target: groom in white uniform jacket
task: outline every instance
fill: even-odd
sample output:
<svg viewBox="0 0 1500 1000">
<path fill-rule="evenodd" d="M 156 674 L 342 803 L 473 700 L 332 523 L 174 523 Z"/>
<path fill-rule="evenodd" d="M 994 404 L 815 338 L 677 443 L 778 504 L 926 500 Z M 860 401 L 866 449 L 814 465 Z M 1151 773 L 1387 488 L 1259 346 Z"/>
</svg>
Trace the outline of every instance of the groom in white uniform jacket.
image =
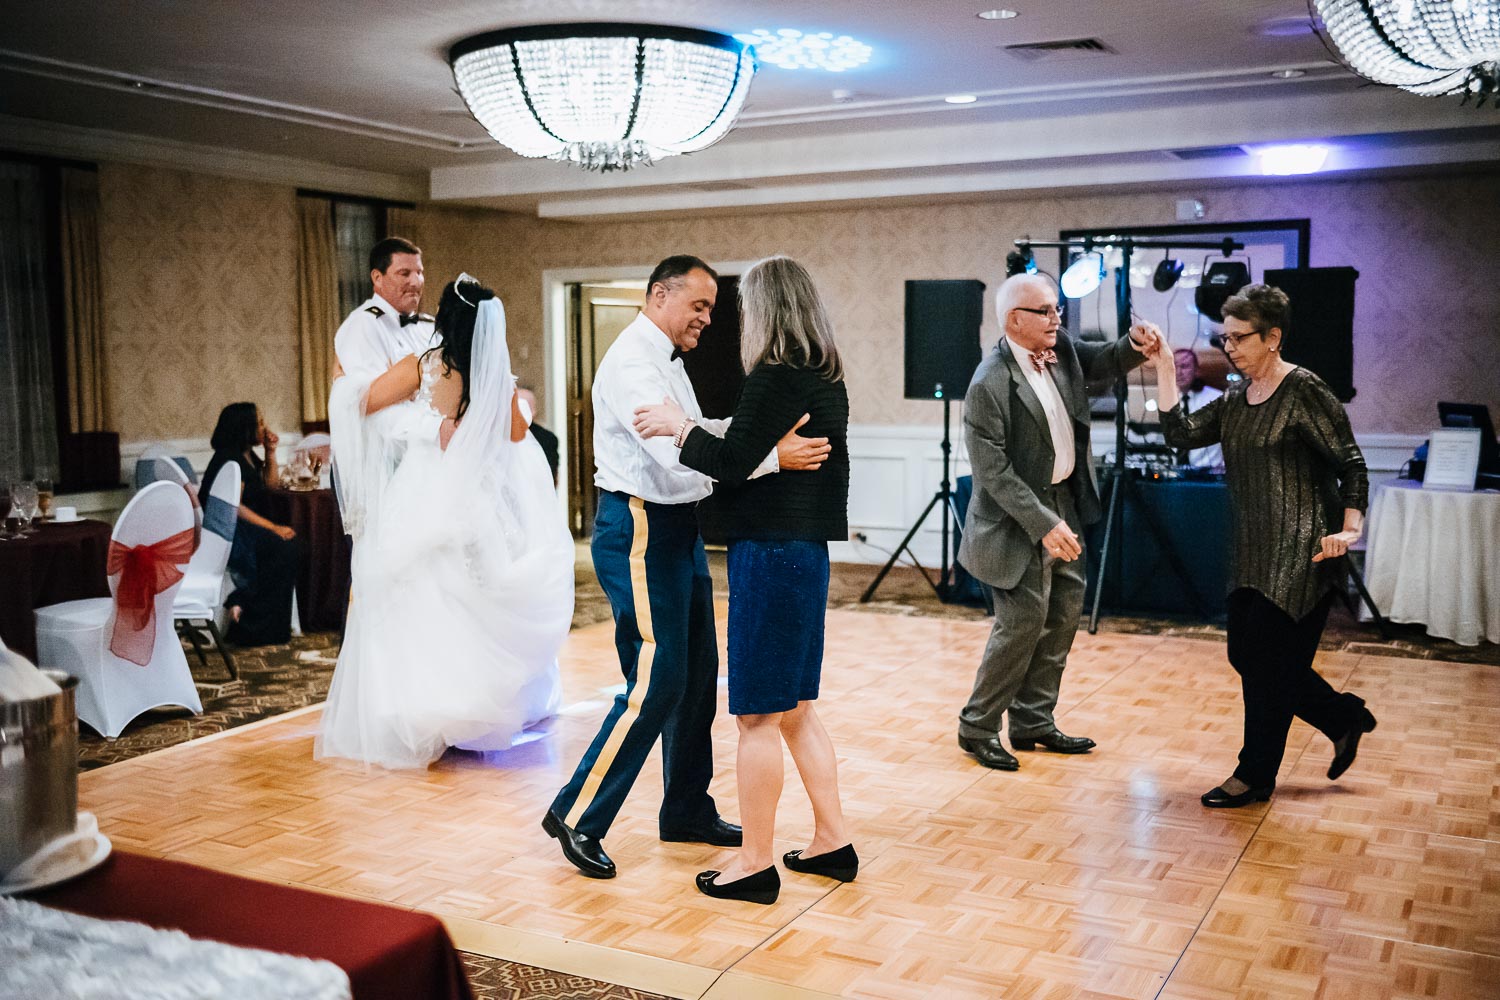
<svg viewBox="0 0 1500 1000">
<path fill-rule="evenodd" d="M 348 375 L 377 376 L 408 355 L 419 356 L 434 345 L 434 317 L 418 312 L 424 283 L 421 249 L 401 237 L 391 237 L 377 242 L 370 252 L 371 277 L 374 294 L 346 318 L 335 335 L 335 351 L 339 370 Z M 426 407 L 394 405 L 372 415 L 377 432 L 390 439 L 437 433 L 442 418 Z"/>
</svg>

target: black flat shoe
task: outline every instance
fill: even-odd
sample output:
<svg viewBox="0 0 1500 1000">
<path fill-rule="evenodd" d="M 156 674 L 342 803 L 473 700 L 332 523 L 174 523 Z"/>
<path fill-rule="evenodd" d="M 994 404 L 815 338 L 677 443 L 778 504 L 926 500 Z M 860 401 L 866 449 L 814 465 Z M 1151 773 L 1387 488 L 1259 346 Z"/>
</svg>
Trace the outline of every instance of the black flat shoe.
<svg viewBox="0 0 1500 1000">
<path fill-rule="evenodd" d="M 744 901 L 767 905 L 775 903 L 779 895 L 780 879 L 776 867 L 772 866 L 727 884 L 718 884 L 713 881 L 720 873 L 716 870 L 705 871 L 698 874 L 695 881 L 699 891 L 711 897 Z"/>
<path fill-rule="evenodd" d="M 834 851 L 807 858 L 802 857 L 802 850 L 790 851 L 783 855 L 783 862 L 788 869 L 796 872 L 824 876 L 846 883 L 854 881 L 857 875 L 859 862 L 854 848 L 849 844 Z"/>
<path fill-rule="evenodd" d="M 959 748 L 972 755 L 983 765 L 993 769 L 1005 771 L 1019 771 L 1019 762 L 1012 754 L 1008 752 L 997 737 L 982 739 L 958 736 Z"/>
<path fill-rule="evenodd" d="M 1202 795 L 1200 800 L 1203 805 L 1210 808 L 1238 808 L 1251 803 L 1268 801 L 1275 786 L 1252 787 L 1239 794 L 1229 794 L 1223 787 L 1219 786 Z"/>
<path fill-rule="evenodd" d="M 1335 754 L 1326 773 L 1330 780 L 1336 779 L 1346 772 L 1355 759 L 1362 734 L 1375 730 L 1377 723 L 1376 719 L 1361 702 L 1355 722 L 1349 731 L 1335 743 Z"/>
<path fill-rule="evenodd" d="M 696 842 L 718 847 L 742 847 L 743 840 L 742 827 L 725 821 L 722 817 L 715 817 L 714 821 L 699 826 L 670 831 L 662 830 L 659 838 L 665 842 Z"/>
<path fill-rule="evenodd" d="M 1087 753 L 1097 746 L 1094 740 L 1084 737 L 1074 737 L 1065 735 L 1055 730 L 1032 737 L 1012 737 L 1010 742 L 1015 751 L 1031 751 L 1039 747 L 1059 754 L 1076 754 Z"/>
<path fill-rule="evenodd" d="M 567 826 L 554 810 L 549 810 L 542 822 L 542 827 L 548 835 L 558 840 L 565 858 L 587 877 L 599 879 L 614 878 L 617 873 L 616 866 L 604 851 L 597 838 L 582 834 Z"/>
</svg>

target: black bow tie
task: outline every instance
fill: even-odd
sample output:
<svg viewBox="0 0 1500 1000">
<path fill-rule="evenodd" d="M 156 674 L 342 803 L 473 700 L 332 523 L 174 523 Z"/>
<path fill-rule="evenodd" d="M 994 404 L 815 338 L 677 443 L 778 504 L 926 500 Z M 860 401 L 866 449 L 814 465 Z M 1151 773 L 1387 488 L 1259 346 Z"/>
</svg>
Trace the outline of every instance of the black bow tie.
<svg viewBox="0 0 1500 1000">
<path fill-rule="evenodd" d="M 415 324 L 420 321 L 420 317 L 418 313 L 400 314 L 399 319 L 400 328 L 411 324 Z"/>
<path fill-rule="evenodd" d="M 683 357 L 684 353 L 681 349 L 674 348 L 670 356 L 670 361 L 677 361 Z"/>
</svg>

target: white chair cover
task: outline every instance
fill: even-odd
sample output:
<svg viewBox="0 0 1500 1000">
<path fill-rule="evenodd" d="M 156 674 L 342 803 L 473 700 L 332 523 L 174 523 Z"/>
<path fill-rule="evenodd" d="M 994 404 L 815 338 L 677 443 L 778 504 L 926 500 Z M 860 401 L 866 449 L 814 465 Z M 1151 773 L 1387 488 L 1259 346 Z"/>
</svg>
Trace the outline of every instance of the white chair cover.
<svg viewBox="0 0 1500 1000">
<path fill-rule="evenodd" d="M 187 573 L 178 593 L 173 612 L 175 618 L 195 620 L 213 619 L 225 593 L 225 577 L 237 520 L 241 491 L 240 466 L 229 461 L 223 465 L 215 478 L 202 511 L 204 529 L 199 546 L 189 563 Z"/>
<path fill-rule="evenodd" d="M 143 667 L 115 656 L 108 648 L 116 614 L 115 597 L 71 601 L 35 610 L 39 666 L 62 670 L 78 678 L 77 717 L 107 737 L 115 738 L 132 719 L 149 709 L 165 705 L 181 705 L 198 714 L 203 710 L 182 647 L 172 626 L 174 601 L 181 582 L 157 595 L 155 641 L 150 661 Z M 156 482 L 139 491 L 122 512 L 113 533 L 113 540 L 127 546 L 149 545 L 193 528 L 193 509 L 188 497 L 178 483 Z M 117 591 L 118 578 L 108 579 L 112 595 Z"/>
<path fill-rule="evenodd" d="M 157 468 L 156 460 L 165 459 L 176 465 L 190 484 L 197 485 L 198 478 L 189 459 L 185 456 L 172 454 L 172 450 L 165 444 L 154 444 L 146 448 L 138 458 L 135 467 L 135 488 L 139 490 L 150 483 L 164 478 L 163 473 Z"/>
</svg>

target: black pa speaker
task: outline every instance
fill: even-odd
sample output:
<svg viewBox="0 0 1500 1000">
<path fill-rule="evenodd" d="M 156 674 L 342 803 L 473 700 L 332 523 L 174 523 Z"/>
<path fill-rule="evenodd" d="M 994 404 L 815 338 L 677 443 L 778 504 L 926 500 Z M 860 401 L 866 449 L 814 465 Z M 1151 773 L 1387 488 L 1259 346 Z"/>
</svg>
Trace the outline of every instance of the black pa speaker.
<svg viewBox="0 0 1500 1000">
<path fill-rule="evenodd" d="M 1313 268 L 1266 270 L 1264 274 L 1265 283 L 1283 290 L 1289 296 L 1291 313 L 1290 329 L 1284 332 L 1282 355 L 1289 362 L 1306 367 L 1323 379 L 1343 403 L 1354 399 L 1352 344 L 1355 287 L 1358 271 L 1352 267 L 1321 267 Z"/>
<path fill-rule="evenodd" d="M 905 399 L 963 399 L 981 357 L 979 332 L 982 321 L 984 282 L 972 279 L 959 280 L 908 280 L 905 285 Z"/>
</svg>

